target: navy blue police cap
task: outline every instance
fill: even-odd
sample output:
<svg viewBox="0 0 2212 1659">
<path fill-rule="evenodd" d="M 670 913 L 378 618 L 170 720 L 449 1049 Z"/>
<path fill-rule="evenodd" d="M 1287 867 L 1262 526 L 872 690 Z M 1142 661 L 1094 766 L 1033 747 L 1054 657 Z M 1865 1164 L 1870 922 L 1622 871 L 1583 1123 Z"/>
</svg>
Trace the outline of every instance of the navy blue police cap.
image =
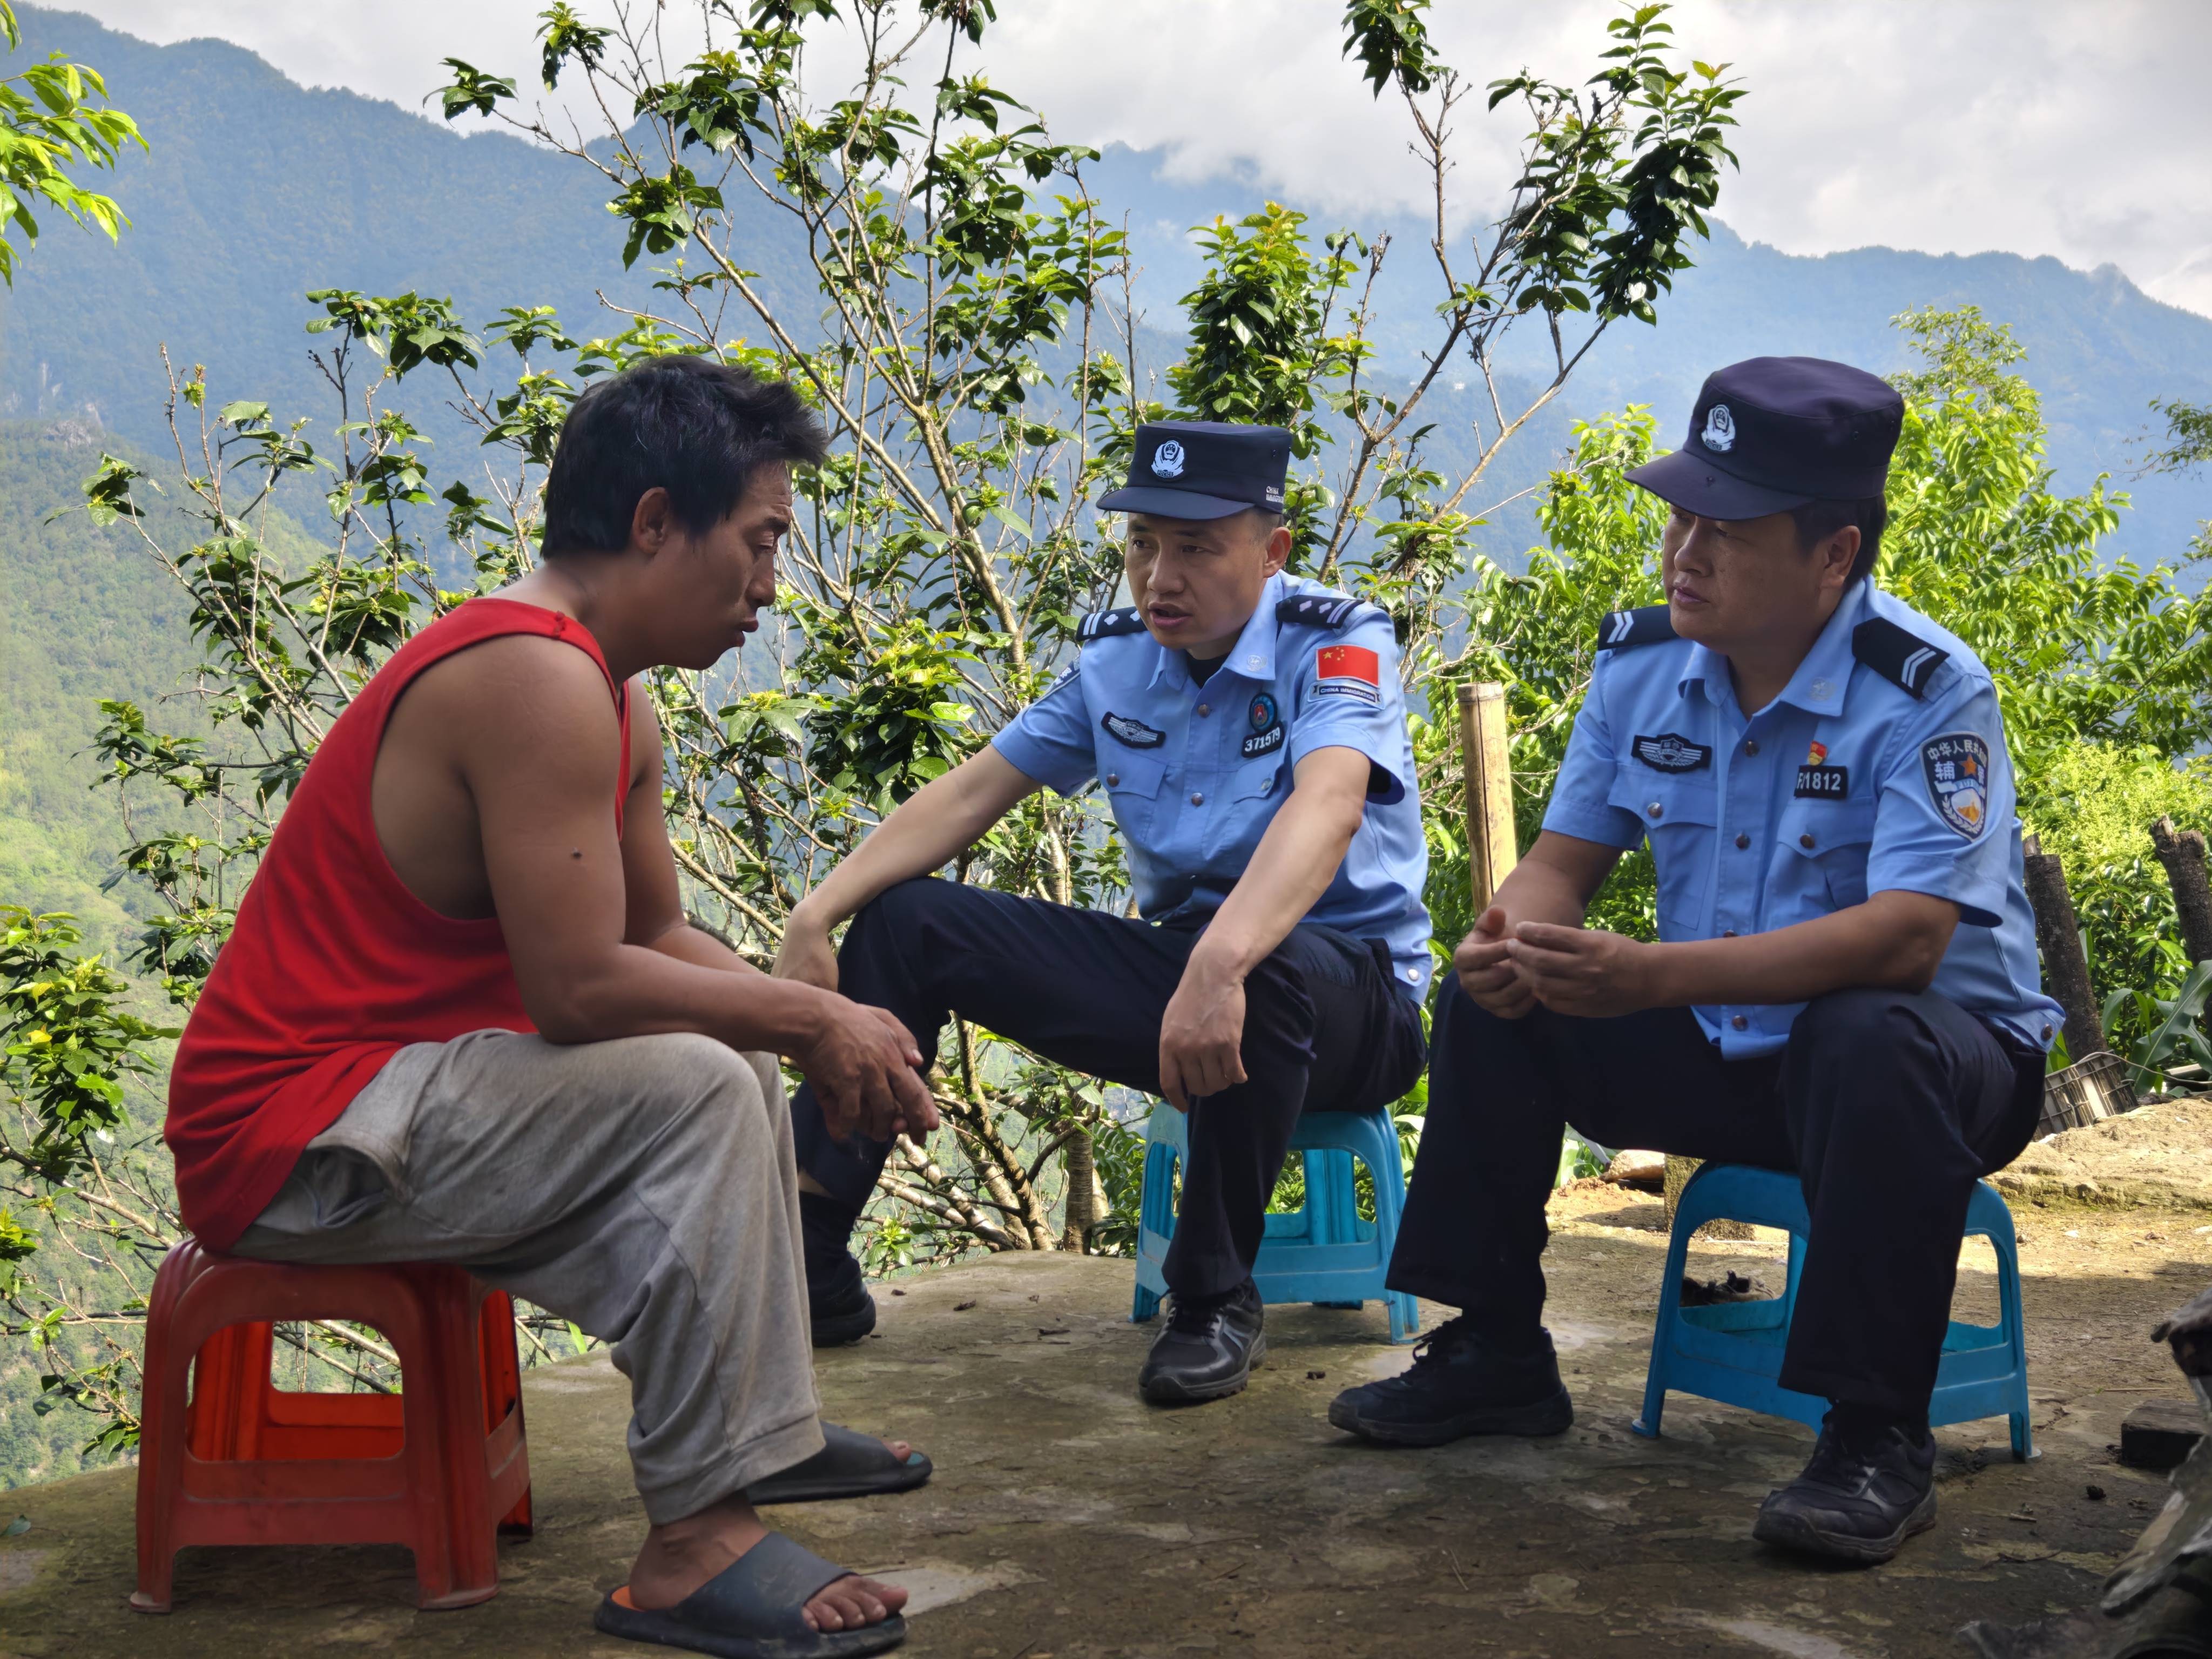
<svg viewBox="0 0 2212 1659">
<path fill-rule="evenodd" d="M 1200 422 L 1145 422 L 1136 429 L 1127 483 L 1099 499 L 1100 508 L 1191 520 L 1218 519 L 1255 507 L 1283 513 L 1291 434 L 1280 427 Z"/>
<path fill-rule="evenodd" d="M 1820 500 L 1858 501 L 1883 495 L 1889 461 L 1900 432 L 1905 403 L 1899 392 L 1874 374 L 1842 363 L 1809 357 L 1759 357 L 1719 369 L 1706 379 L 1693 408 L 1688 437 L 1680 450 L 1627 472 L 1628 478 L 1676 507 L 1704 517 L 1735 520 L 1758 518 Z"/>
</svg>

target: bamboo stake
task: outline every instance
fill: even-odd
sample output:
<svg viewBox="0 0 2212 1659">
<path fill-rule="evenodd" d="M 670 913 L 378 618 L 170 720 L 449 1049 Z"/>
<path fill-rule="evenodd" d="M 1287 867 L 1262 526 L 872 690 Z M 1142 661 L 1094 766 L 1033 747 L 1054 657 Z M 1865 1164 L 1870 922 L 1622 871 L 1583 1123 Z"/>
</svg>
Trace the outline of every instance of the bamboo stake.
<svg viewBox="0 0 2212 1659">
<path fill-rule="evenodd" d="M 1498 888 L 1517 861 L 1508 718 L 1504 685 L 1494 683 L 1462 683 L 1458 686 L 1472 895 L 1477 916 L 1490 907 Z"/>
</svg>

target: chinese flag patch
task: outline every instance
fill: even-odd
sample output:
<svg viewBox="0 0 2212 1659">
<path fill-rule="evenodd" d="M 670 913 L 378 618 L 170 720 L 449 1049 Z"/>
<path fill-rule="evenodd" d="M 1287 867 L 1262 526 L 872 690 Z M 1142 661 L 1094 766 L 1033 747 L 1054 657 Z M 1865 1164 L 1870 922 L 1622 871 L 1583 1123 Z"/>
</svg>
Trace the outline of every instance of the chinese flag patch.
<svg viewBox="0 0 2212 1659">
<path fill-rule="evenodd" d="M 1321 648 L 1316 658 L 1317 683 L 1315 689 L 1317 695 L 1352 696 L 1370 702 L 1380 702 L 1380 663 L 1376 651 L 1360 646 L 1337 644 Z"/>
</svg>

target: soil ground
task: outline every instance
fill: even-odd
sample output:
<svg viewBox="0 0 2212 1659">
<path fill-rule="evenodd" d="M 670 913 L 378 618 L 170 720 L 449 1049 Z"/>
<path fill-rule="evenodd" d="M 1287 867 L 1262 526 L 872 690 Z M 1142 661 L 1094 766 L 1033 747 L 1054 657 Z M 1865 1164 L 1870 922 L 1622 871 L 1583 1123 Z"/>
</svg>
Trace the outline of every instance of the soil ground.
<svg viewBox="0 0 2212 1659">
<path fill-rule="evenodd" d="M 1429 1453 L 1372 1449 L 1328 1427 L 1323 1411 L 1336 1389 L 1407 1364 L 1407 1350 L 1387 1345 L 1382 1310 L 1271 1309 L 1269 1362 L 1237 1399 L 1180 1412 L 1145 1407 L 1132 1386 L 1152 1329 L 1128 1324 L 1129 1264 L 1055 1256 L 1001 1257 L 879 1286 L 880 1335 L 820 1358 L 825 1412 L 842 1422 L 914 1437 L 938 1464 L 927 1487 L 890 1500 L 774 1510 L 771 1520 L 823 1555 L 908 1583 L 915 1594 L 908 1654 L 978 1659 L 1139 1659 L 1139 1656 L 1761 1654 L 1829 1659 L 1960 1653 L 1950 1633 L 1972 1617 L 2016 1623 L 2082 1606 L 2163 1498 L 2163 1480 L 2117 1465 L 2119 1422 L 2140 1400 L 2178 1395 L 2179 1378 L 2148 1334 L 2156 1319 L 2212 1280 L 2212 1215 L 2201 1209 L 2122 1210 L 2018 1197 L 2038 1462 L 2011 1462 L 2002 1419 L 1941 1429 L 1941 1520 L 1890 1565 L 1866 1571 L 1813 1568 L 1767 1552 L 1748 1536 L 1758 1500 L 1802 1466 L 1811 1437 L 1800 1426 L 1676 1395 L 1658 1441 L 1633 1436 L 1664 1244 L 1660 1200 L 1588 1182 L 1555 1200 L 1551 1320 L 1578 1409 L 1575 1427 L 1551 1442 L 1468 1442 Z M 12 1493 L 30 1528 L 0 1546 L 0 1655 L 207 1659 L 399 1649 L 422 1656 L 635 1656 L 641 1650 L 592 1633 L 590 1608 L 620 1578 L 642 1527 L 623 1453 L 627 1384 L 599 1357 L 532 1372 L 526 1387 L 539 1532 L 504 1549 L 501 1595 L 461 1613 L 416 1612 L 409 1556 L 397 1548 L 191 1550 L 179 1559 L 176 1612 L 161 1620 L 131 1614 L 133 1472 L 118 1468 Z M 1778 1283 L 1779 1235 L 1692 1249 L 1695 1275 L 1739 1271 Z M 1994 1272 L 1978 1243 L 1962 1259 L 1960 1315 L 1993 1318 Z"/>
</svg>

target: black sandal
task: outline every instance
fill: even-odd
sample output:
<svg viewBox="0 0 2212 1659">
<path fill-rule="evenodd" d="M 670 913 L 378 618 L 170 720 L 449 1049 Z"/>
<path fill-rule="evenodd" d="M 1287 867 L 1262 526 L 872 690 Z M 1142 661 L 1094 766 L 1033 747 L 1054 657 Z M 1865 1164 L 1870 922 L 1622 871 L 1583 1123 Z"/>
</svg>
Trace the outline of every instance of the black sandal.
<svg viewBox="0 0 2212 1659">
<path fill-rule="evenodd" d="M 627 1601 L 627 1586 L 607 1595 L 594 1616 L 594 1626 L 605 1634 L 715 1656 L 715 1659 L 847 1659 L 884 1652 L 902 1642 L 908 1632 L 902 1613 L 857 1630 L 819 1632 L 807 1625 L 803 1608 L 824 1586 L 853 1574 L 814 1555 L 782 1534 L 773 1533 L 687 1598 L 666 1609 L 641 1609 Z"/>
<path fill-rule="evenodd" d="M 933 1469 L 929 1459 L 920 1452 L 911 1452 L 902 1463 L 881 1440 L 823 1420 L 824 1449 L 806 1460 L 754 1483 L 744 1494 L 750 1504 L 790 1504 L 883 1495 L 910 1490 L 927 1481 Z"/>
</svg>

